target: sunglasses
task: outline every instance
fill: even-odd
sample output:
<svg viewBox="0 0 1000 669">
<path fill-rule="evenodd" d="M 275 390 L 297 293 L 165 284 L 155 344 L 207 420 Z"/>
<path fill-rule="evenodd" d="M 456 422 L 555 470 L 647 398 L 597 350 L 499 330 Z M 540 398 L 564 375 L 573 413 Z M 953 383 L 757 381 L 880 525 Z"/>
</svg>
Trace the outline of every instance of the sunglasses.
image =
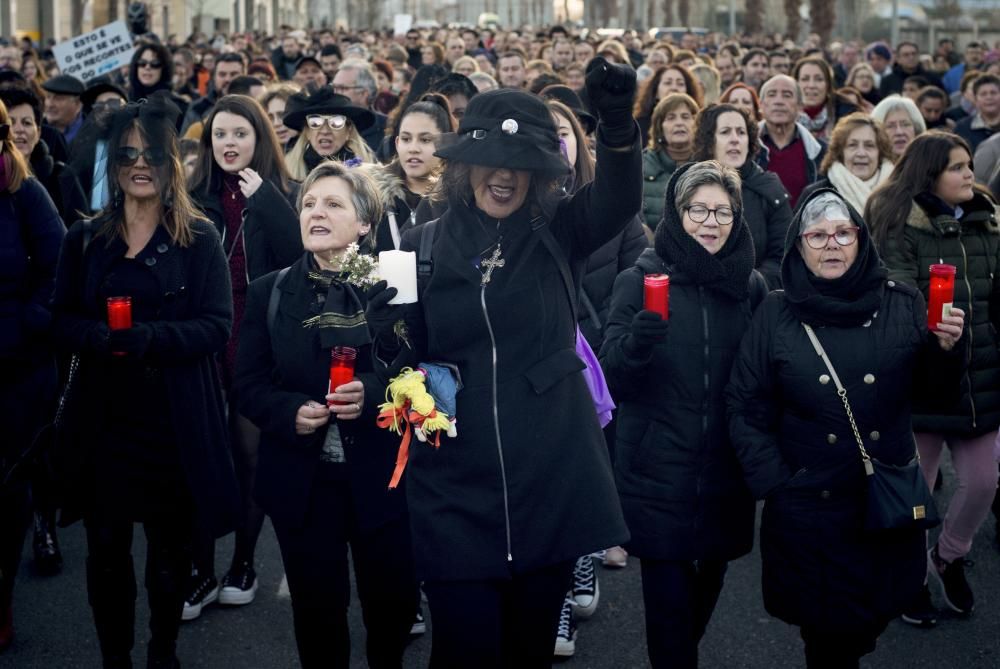
<svg viewBox="0 0 1000 669">
<path fill-rule="evenodd" d="M 116 154 L 116 160 L 121 166 L 130 167 L 136 164 L 141 154 L 148 166 L 155 167 L 164 165 L 167 160 L 167 153 L 161 148 L 152 147 L 141 151 L 138 148 L 129 146 L 118 147 Z"/>
<path fill-rule="evenodd" d="M 343 129 L 347 123 L 347 117 L 343 115 L 334 115 L 330 116 L 318 115 L 310 115 L 306 117 L 307 126 L 311 129 L 316 130 L 321 129 L 327 123 L 331 129 Z"/>
<path fill-rule="evenodd" d="M 154 69 L 159 69 L 162 67 L 162 63 L 157 60 L 149 60 L 141 59 L 137 61 L 137 68 L 141 68 L 148 67 Z"/>
</svg>

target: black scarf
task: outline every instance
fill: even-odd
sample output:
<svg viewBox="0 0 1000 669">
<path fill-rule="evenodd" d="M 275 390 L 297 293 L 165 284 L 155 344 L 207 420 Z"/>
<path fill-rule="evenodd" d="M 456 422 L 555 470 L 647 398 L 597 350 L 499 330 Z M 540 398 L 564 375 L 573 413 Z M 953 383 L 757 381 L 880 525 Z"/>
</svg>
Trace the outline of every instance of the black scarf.
<svg viewBox="0 0 1000 669">
<path fill-rule="evenodd" d="M 887 272 L 872 241 L 866 224 L 853 208 L 848 207 L 853 222 L 859 229 L 857 242 L 858 253 L 851 267 L 840 278 L 829 280 L 815 276 L 807 267 L 800 253 L 798 244 L 801 219 L 806 203 L 823 193 L 836 191 L 825 187 L 812 193 L 806 201 L 800 202 L 786 237 L 785 252 L 781 267 L 782 282 L 790 309 L 798 319 L 812 326 L 854 327 L 869 321 L 881 305 Z"/>
<path fill-rule="evenodd" d="M 684 230 L 681 213 L 677 209 L 675 198 L 676 181 L 695 163 L 689 163 L 676 171 L 668 182 L 662 219 L 655 232 L 654 241 L 655 252 L 670 268 L 670 283 L 698 285 L 740 301 L 747 299 L 749 292 L 749 280 L 755 264 L 753 242 L 749 229 L 742 216 L 742 209 L 734 208 L 734 221 L 731 225 L 730 234 L 723 246 L 716 254 L 711 254 L 693 237 Z"/>
<path fill-rule="evenodd" d="M 338 160 L 336 161 L 345 162 L 355 156 L 347 147 L 346 144 L 336 153 L 329 156 L 322 156 L 315 151 L 310 142 L 306 148 L 303 159 L 308 171 L 312 171 L 316 167 L 325 161 Z"/>
<path fill-rule="evenodd" d="M 349 346 L 357 349 L 372 343 L 365 317 L 365 308 L 357 293 L 357 288 L 346 282 L 346 274 L 317 269 L 314 260 L 310 259 L 307 277 L 315 292 L 316 298 L 314 303 L 316 315 L 304 321 L 303 326 L 307 328 L 315 327 L 319 329 L 321 347 L 325 349 L 337 346 Z"/>
</svg>

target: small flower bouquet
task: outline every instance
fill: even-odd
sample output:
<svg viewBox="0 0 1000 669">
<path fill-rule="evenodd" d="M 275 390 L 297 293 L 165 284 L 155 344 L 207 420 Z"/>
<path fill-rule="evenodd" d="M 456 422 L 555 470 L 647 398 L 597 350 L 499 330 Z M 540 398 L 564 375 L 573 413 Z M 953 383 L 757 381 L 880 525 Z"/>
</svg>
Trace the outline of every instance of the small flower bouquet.
<svg viewBox="0 0 1000 669">
<path fill-rule="evenodd" d="M 346 282 L 366 290 L 379 281 L 378 270 L 378 262 L 375 256 L 367 254 L 361 252 L 357 243 L 352 243 L 347 247 L 341 260 L 341 270 L 347 274 Z"/>
</svg>

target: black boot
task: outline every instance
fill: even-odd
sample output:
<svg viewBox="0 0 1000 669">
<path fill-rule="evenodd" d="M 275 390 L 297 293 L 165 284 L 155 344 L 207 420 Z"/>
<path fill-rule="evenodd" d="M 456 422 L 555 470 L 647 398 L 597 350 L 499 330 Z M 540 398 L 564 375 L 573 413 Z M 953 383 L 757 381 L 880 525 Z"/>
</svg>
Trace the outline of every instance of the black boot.
<svg viewBox="0 0 1000 669">
<path fill-rule="evenodd" d="M 134 642 L 136 587 L 131 555 L 126 558 L 115 560 L 115 563 L 99 564 L 90 557 L 87 561 L 88 598 L 92 609 L 102 655 L 104 669 L 132 669 L 131 652 Z"/>
<path fill-rule="evenodd" d="M 190 552 L 186 550 L 178 550 L 172 546 L 159 546 L 148 543 L 147 548 L 147 559 L 145 583 L 150 607 L 150 637 L 147 668 L 152 669 L 174 669 L 180 666 L 175 654 L 176 644 L 184 605 L 185 589 L 190 561 Z"/>
<path fill-rule="evenodd" d="M 34 526 L 33 549 L 36 568 L 41 575 L 53 575 L 61 571 L 62 559 L 56 534 L 55 513 L 46 511 L 36 511 L 34 515 Z"/>
</svg>

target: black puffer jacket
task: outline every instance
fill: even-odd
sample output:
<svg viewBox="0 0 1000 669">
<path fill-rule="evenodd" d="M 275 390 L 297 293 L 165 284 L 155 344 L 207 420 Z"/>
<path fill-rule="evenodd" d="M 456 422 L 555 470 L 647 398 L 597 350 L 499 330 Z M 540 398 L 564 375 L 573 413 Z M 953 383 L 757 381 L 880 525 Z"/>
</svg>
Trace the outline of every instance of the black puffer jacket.
<svg viewBox="0 0 1000 669">
<path fill-rule="evenodd" d="M 601 247 L 588 258 L 578 305 L 578 322 L 580 329 L 588 343 L 595 352 L 601 347 L 604 332 L 607 325 L 613 286 L 617 275 L 634 264 L 647 245 L 647 239 L 642 226 L 641 218 L 637 216 L 613 239 Z"/>
<path fill-rule="evenodd" d="M 675 272 L 651 249 L 645 250 L 635 266 L 622 272 L 616 281 L 605 345 L 600 356 L 612 394 L 619 405 L 615 465 L 617 486 L 631 537 L 628 550 L 640 558 L 679 560 L 732 560 L 752 550 L 755 508 L 726 429 L 724 392 L 741 338 L 751 320 L 751 299 L 741 302 L 689 282 L 670 286 L 670 329 L 665 341 L 655 347 L 651 360 L 636 360 L 624 346 L 634 315 L 643 308 L 643 275 Z M 767 292 L 761 277 L 755 272 L 758 300 Z"/>
<path fill-rule="evenodd" d="M 821 359 L 816 353 L 784 290 L 771 293 L 759 308 L 742 343 L 726 393 L 731 436 L 750 489 L 757 498 L 766 498 L 761 529 L 764 605 L 769 613 L 791 624 L 822 629 L 828 633 L 878 633 L 920 592 L 926 572 L 924 531 L 866 534 L 862 525 L 867 494 L 863 463 L 842 403 Z M 911 400 L 933 383 L 940 402 L 956 400 L 966 338 L 950 353 L 943 353 L 927 328 L 925 303 L 918 291 L 902 283 L 887 279 L 869 321 L 854 327 L 816 327 L 816 333 L 846 389 L 856 422 L 868 453 L 884 463 L 903 465 L 914 457 L 911 417 Z M 785 249 L 794 245 L 799 222 L 794 220 Z M 797 251 L 788 251 L 783 262 L 803 262 Z"/>
<path fill-rule="evenodd" d="M 781 287 L 780 270 L 785 236 L 792 219 L 792 212 L 789 202 L 789 197 L 777 175 L 763 170 L 753 160 L 747 160 L 740 170 L 743 185 L 742 189 L 744 217 L 749 227 L 753 238 L 756 257 L 756 269 L 761 272 L 771 289 L 776 289 Z"/>
<path fill-rule="evenodd" d="M 973 200 L 962 205 L 964 212 L 959 221 L 937 198 L 920 195 L 909 211 L 901 239 L 889 239 L 884 256 L 892 278 L 918 288 L 927 297 L 930 265 L 941 262 L 957 266 L 954 305 L 966 311 L 966 324 L 971 326 L 971 343 L 967 374 L 963 382 L 961 402 L 950 411 L 920 412 L 914 418 L 914 429 L 919 432 L 940 432 L 970 437 L 996 430 L 1000 424 L 1000 339 L 997 334 L 1000 323 L 1000 226 L 997 215 L 997 206 L 985 195 L 977 193 Z"/>
</svg>

